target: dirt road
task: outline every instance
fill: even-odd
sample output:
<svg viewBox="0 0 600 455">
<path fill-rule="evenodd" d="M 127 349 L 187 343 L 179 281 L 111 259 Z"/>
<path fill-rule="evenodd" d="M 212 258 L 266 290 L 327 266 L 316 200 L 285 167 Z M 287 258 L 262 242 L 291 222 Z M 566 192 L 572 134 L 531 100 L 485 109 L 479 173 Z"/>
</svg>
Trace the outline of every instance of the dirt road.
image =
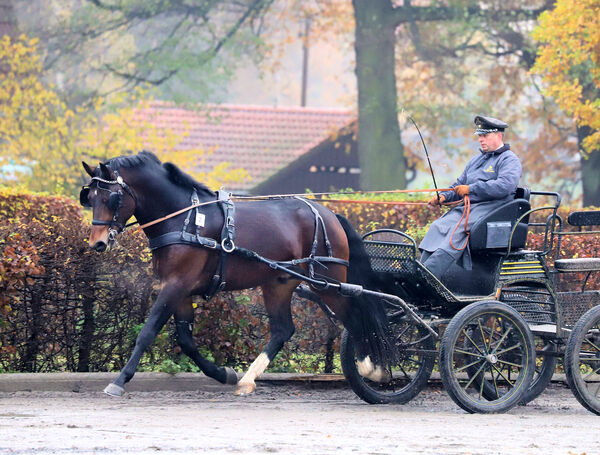
<svg viewBox="0 0 600 455">
<path fill-rule="evenodd" d="M 122 398 L 112 398 L 100 393 L 34 392 L 0 393 L 0 454 L 169 454 L 173 453 L 248 454 L 278 453 L 283 454 L 451 454 L 492 455 L 496 454 L 591 455 L 600 454 L 600 418 L 586 411 L 563 386 L 554 385 L 528 406 L 516 408 L 504 415 L 470 415 L 460 410 L 441 389 L 429 388 L 406 406 L 373 406 L 363 403 L 349 389 L 329 389 L 261 384 L 255 396 L 240 399 L 227 392 L 133 392 Z"/>
</svg>

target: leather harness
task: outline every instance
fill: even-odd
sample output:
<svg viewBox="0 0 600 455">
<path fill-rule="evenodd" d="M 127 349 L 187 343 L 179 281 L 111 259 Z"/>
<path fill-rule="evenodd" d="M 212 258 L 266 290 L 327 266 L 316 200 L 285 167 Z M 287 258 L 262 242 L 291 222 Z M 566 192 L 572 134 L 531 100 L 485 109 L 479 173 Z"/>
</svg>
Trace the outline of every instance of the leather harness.
<svg viewBox="0 0 600 455">
<path fill-rule="evenodd" d="M 204 223 L 200 221 L 203 216 L 199 211 L 197 206 L 189 211 L 181 231 L 169 232 L 149 240 L 149 247 L 152 251 L 169 245 L 180 244 L 203 247 L 220 251 L 219 260 L 216 270 L 203 297 L 208 301 L 218 292 L 224 289 L 226 282 L 225 276 L 226 268 L 226 262 L 228 254 L 233 253 L 249 259 L 264 263 L 277 270 L 290 266 L 296 266 L 307 263 L 309 267 L 309 277 L 313 279 L 315 275 L 314 268 L 315 264 L 327 270 L 326 262 L 349 266 L 349 262 L 332 256 L 331 244 L 328 239 L 325 223 L 316 208 L 307 200 L 299 197 L 295 198 L 308 205 L 314 215 L 315 223 L 315 228 L 311 252 L 308 257 L 286 261 L 273 261 L 263 257 L 255 252 L 235 245 L 235 206 L 231 198 L 231 194 L 220 189 L 217 193 L 217 203 L 222 211 L 224 220 L 221 232 L 221 242 L 209 237 L 202 236 L 200 232 Z M 321 227 L 328 256 L 316 256 L 319 227 Z M 199 199 L 195 188 L 191 197 L 192 206 L 199 204 Z M 194 231 L 190 233 L 190 221 L 193 220 Z"/>
</svg>

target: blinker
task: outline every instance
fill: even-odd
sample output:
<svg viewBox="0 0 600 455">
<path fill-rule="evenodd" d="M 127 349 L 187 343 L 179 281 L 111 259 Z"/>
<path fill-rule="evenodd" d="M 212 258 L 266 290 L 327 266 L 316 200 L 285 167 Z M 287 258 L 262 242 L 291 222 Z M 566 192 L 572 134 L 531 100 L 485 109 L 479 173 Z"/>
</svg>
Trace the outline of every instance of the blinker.
<svg viewBox="0 0 600 455">
<path fill-rule="evenodd" d="M 114 213 L 116 213 L 121 206 L 122 204 L 122 197 L 123 193 L 119 190 L 118 192 L 110 192 L 108 200 L 106 204 L 109 210 L 110 210 Z"/>
<path fill-rule="evenodd" d="M 88 199 L 90 190 L 90 186 L 82 186 L 79 197 L 80 203 L 83 207 L 91 207 L 91 206 Z"/>
<path fill-rule="evenodd" d="M 121 207 L 122 203 L 122 198 L 123 194 L 120 190 L 117 192 L 110 192 L 106 205 L 111 211 L 115 212 Z M 80 192 L 79 198 L 80 204 L 84 207 L 91 207 L 89 199 L 90 186 L 83 186 Z"/>
</svg>

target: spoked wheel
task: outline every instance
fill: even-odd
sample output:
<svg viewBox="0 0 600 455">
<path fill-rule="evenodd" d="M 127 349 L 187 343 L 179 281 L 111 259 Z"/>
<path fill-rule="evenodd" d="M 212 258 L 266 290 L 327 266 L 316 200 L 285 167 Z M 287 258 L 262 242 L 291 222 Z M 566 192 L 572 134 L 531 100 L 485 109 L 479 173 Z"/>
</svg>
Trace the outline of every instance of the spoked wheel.
<svg viewBox="0 0 600 455">
<path fill-rule="evenodd" d="M 596 306 L 585 313 L 575 325 L 568 341 L 565 356 L 565 371 L 570 388 L 577 399 L 584 407 L 595 414 L 600 415 L 600 306 Z"/>
<path fill-rule="evenodd" d="M 469 412 L 490 413 L 504 412 L 518 404 L 531 382 L 535 365 L 535 349 L 532 335 L 526 323 L 518 312 L 502 303 L 494 301 L 472 303 L 456 314 L 447 327 L 440 345 L 440 370 L 443 383 L 450 396 L 460 407 Z"/>
<path fill-rule="evenodd" d="M 426 329 L 417 326 L 405 317 L 391 314 L 389 319 L 391 331 L 393 333 L 396 358 L 393 365 L 389 365 L 391 380 L 384 382 L 375 382 L 363 377 L 358 373 L 356 357 L 352 338 L 347 330 L 343 332 L 340 351 L 341 363 L 344 374 L 354 392 L 363 400 L 372 404 L 384 404 L 388 403 L 405 404 L 418 394 L 425 387 L 433 369 L 435 361 L 435 341 Z M 421 352 L 425 350 L 430 352 Z"/>
<path fill-rule="evenodd" d="M 537 398 L 546 388 L 550 382 L 555 371 L 558 359 L 556 355 L 558 348 L 555 343 L 538 336 L 534 336 L 534 343 L 537 353 L 536 355 L 534 375 L 530 385 L 523 395 L 518 404 L 525 405 Z"/>
<path fill-rule="evenodd" d="M 518 404 L 523 406 L 534 400 L 543 392 L 550 382 L 555 371 L 558 358 L 554 355 L 558 349 L 557 345 L 553 342 L 538 336 L 534 336 L 534 343 L 536 350 L 535 371 L 530 385 L 525 392 Z M 486 399 L 491 400 L 497 399 L 494 385 L 486 379 L 483 385 L 483 395 Z M 477 386 L 481 386 L 480 380 L 481 376 L 476 374 L 478 368 L 471 367 L 466 370 L 471 377 L 476 375 L 475 382 Z M 465 342 L 470 343 L 466 337 Z"/>
</svg>

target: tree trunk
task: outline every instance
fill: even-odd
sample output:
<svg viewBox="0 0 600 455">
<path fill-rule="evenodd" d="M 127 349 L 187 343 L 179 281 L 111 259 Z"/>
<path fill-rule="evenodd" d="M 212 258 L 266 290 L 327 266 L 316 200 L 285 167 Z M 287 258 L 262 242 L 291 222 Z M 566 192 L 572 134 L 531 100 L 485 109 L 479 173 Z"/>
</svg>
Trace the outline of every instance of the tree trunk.
<svg viewBox="0 0 600 455">
<path fill-rule="evenodd" d="M 406 166 L 397 115 L 397 97 L 395 71 L 395 24 L 390 19 L 393 9 L 390 0 L 353 0 L 354 12 L 356 24 L 355 37 L 356 69 L 358 92 L 358 151 L 361 170 L 360 183 L 362 189 L 403 189 L 406 185 Z"/>
<path fill-rule="evenodd" d="M 0 37 L 7 35 L 12 38 L 17 36 L 17 24 L 16 15 L 14 9 L 13 0 L 0 0 Z"/>
<path fill-rule="evenodd" d="M 583 206 L 593 206 L 600 207 L 600 150 L 596 149 L 587 154 L 587 157 L 581 157 L 581 168 L 583 197 Z M 583 148 L 582 143 L 584 139 L 592 133 L 591 127 L 586 126 L 577 127 L 578 145 L 581 151 Z"/>
</svg>

